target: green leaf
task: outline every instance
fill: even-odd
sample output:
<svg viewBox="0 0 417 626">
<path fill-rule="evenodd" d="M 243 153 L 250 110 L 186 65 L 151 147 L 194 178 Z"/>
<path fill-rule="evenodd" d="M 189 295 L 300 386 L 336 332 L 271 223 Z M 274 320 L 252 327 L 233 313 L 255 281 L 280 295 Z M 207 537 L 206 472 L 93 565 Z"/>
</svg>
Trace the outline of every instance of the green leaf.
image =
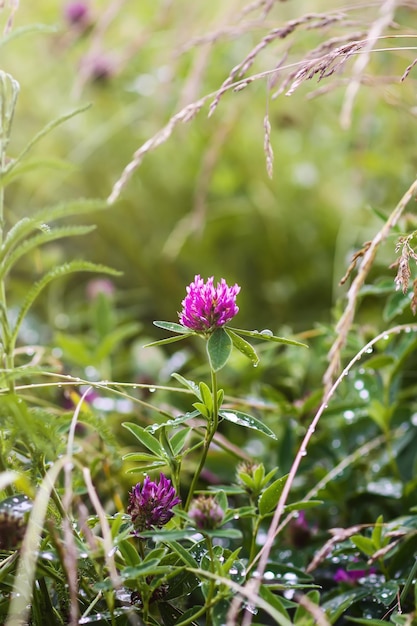
<svg viewBox="0 0 417 626">
<path fill-rule="evenodd" d="M 159 566 L 159 559 L 151 559 L 140 564 L 136 566 L 128 566 L 124 568 L 119 572 L 123 580 L 133 579 L 134 580 L 139 577 L 159 574 L 170 573 L 173 569 L 169 566 Z"/>
<path fill-rule="evenodd" d="M 305 626 L 312 626 L 317 623 L 313 617 L 311 612 L 307 608 L 300 604 L 299 604 L 295 612 L 293 620 L 295 624 L 299 624 Z M 318 590 L 312 590 L 307 593 L 306 596 L 312 604 L 318 606 L 320 597 Z"/>
<path fill-rule="evenodd" d="M 264 434 L 273 439 L 277 439 L 276 435 L 274 434 L 272 430 L 256 418 L 240 411 L 229 409 L 225 410 L 223 409 L 219 411 L 219 415 L 224 419 L 230 422 L 255 430 Z"/>
<path fill-rule="evenodd" d="M 350 617 L 349 615 L 349 620 L 350 622 L 354 622 L 356 624 L 363 624 L 367 626 L 387 626 L 387 624 L 386 620 L 378 619 L 371 619 L 368 617 Z"/>
<path fill-rule="evenodd" d="M 0 513 L 2 514 L 6 513 L 14 516 L 27 516 L 31 511 L 33 507 L 33 501 L 23 494 L 19 494 L 8 497 L 0 502 Z M 4 474 L 13 474 L 8 472 Z M 4 475 L 1 473 L 0 477 Z"/>
<path fill-rule="evenodd" d="M 369 595 L 369 590 L 359 587 L 351 591 L 338 595 L 323 603 L 321 608 L 325 611 L 333 625 L 338 619 L 352 604 Z"/>
<path fill-rule="evenodd" d="M 281 343 L 303 347 L 308 347 L 307 344 L 302 343 L 295 340 L 279 337 L 273 335 L 272 331 L 267 329 L 260 331 L 255 330 L 251 331 L 240 329 L 232 328 L 228 327 L 228 329 L 239 335 L 249 336 L 254 338 L 272 342 Z"/>
<path fill-rule="evenodd" d="M 230 337 L 223 328 L 217 328 L 210 336 L 207 342 L 207 351 L 210 363 L 211 369 L 216 372 L 223 368 L 229 359 L 232 349 L 232 341 Z"/>
<path fill-rule="evenodd" d="M 161 321 L 154 321 L 153 324 L 158 327 L 172 332 L 183 334 L 195 334 L 191 329 L 177 323 Z"/>
<path fill-rule="evenodd" d="M 46 286 L 55 279 L 71 273 L 80 272 L 87 272 L 104 273 L 112 275 L 119 275 L 120 273 L 106 266 L 84 261 L 73 261 L 54 268 L 46 273 L 41 279 L 34 284 L 27 294 L 25 301 L 20 310 L 12 333 L 11 340 L 12 345 L 15 344 L 20 327 L 25 317 L 35 300 Z"/>
<path fill-rule="evenodd" d="M 238 350 L 245 356 L 251 360 L 252 364 L 256 367 L 259 363 L 259 358 L 253 346 L 229 328 L 224 329 L 232 340 L 234 347 Z"/>
<path fill-rule="evenodd" d="M 186 549 L 180 544 L 176 541 L 170 541 L 170 546 L 172 550 L 176 552 L 183 562 L 190 567 L 198 569 L 198 563 L 191 554 L 189 550 Z"/>
<path fill-rule="evenodd" d="M 397 291 L 399 292 L 394 292 L 391 296 L 387 298 L 386 303 L 383 310 L 383 318 L 385 322 L 390 322 L 396 317 L 403 313 L 410 305 L 410 300 L 407 295 L 401 291 Z M 392 285 L 391 289 L 394 287 Z"/>
<path fill-rule="evenodd" d="M 176 336 L 155 341 L 147 344 L 143 346 L 144 348 L 158 346 L 174 343 L 178 341 L 180 341 L 186 338 L 192 334 L 193 333 L 190 333 L 186 335 L 185 334 L 178 336 Z"/>
<path fill-rule="evenodd" d="M 199 386 L 193 381 L 185 378 L 179 374 L 174 372 L 171 376 L 186 388 L 193 392 L 200 401 L 202 401 L 202 399 Z"/>
<path fill-rule="evenodd" d="M 202 401 L 210 412 L 212 411 L 213 407 L 213 401 L 211 391 L 207 384 L 203 382 L 200 382 L 199 387 L 200 392 L 202 400 Z"/>
<path fill-rule="evenodd" d="M 141 537 L 148 538 L 153 538 L 155 541 L 160 540 L 167 541 L 185 539 L 189 539 L 191 535 L 196 533 L 195 529 L 186 528 L 188 529 L 176 530 L 159 530 L 159 529 L 141 532 Z M 229 529 L 224 529 L 206 530 L 200 532 L 203 534 L 210 537 L 233 539 L 241 539 L 242 533 L 236 529 L 231 528 Z"/>
<path fill-rule="evenodd" d="M 261 598 L 268 602 L 268 604 L 274 608 L 286 618 L 290 620 L 289 615 L 285 607 L 282 602 L 281 598 L 275 594 L 265 585 L 261 585 L 259 590 L 259 594 Z"/>
<path fill-rule="evenodd" d="M 137 334 L 140 327 L 137 322 L 130 322 L 117 327 L 104 338 L 98 345 L 94 357 L 97 363 L 106 358 L 113 352 L 122 341 Z"/>
<path fill-rule="evenodd" d="M 150 433 L 140 426 L 134 423 L 128 422 L 123 422 L 123 427 L 129 430 L 145 447 L 153 452 L 158 458 L 162 459 L 166 458 L 165 457 L 163 450 L 158 440 Z"/>
<path fill-rule="evenodd" d="M 285 513 L 302 510 L 315 507 L 323 504 L 323 500 L 302 500 L 300 501 L 294 502 L 285 506 L 284 511 Z"/>
<path fill-rule="evenodd" d="M 128 566 L 137 566 L 141 564 L 141 560 L 137 551 L 130 541 L 126 540 L 123 540 L 118 542 L 117 546 L 121 553 L 125 561 Z"/>
<path fill-rule="evenodd" d="M 41 33 L 56 33 L 58 29 L 54 26 L 47 25 L 40 23 L 35 24 L 30 25 L 12 29 L 8 34 L 2 36 L 0 40 L 0 47 L 1 47 L 13 40 L 19 38 L 28 34 Z"/>
<path fill-rule="evenodd" d="M 353 535 L 351 538 L 352 543 L 367 556 L 373 555 L 376 550 L 373 541 L 369 538 L 365 537 L 361 535 Z"/>
<path fill-rule="evenodd" d="M 94 225 L 89 226 L 66 226 L 54 229 L 49 229 L 48 231 L 40 233 L 31 237 L 15 248 L 8 256 L 3 255 L 0 253 L 1 266 L 0 267 L 0 279 L 4 277 L 12 266 L 16 263 L 16 261 L 30 251 L 46 243 L 62 238 L 74 236 L 79 236 L 87 234 L 95 229 Z"/>
<path fill-rule="evenodd" d="M 216 491 L 216 499 L 221 509 L 222 509 L 225 513 L 228 507 L 228 502 L 227 497 L 224 491 L 220 489 Z"/>
<path fill-rule="evenodd" d="M 35 135 L 29 142 L 18 156 L 11 164 L 11 165 L 6 171 L 7 173 L 13 169 L 40 140 L 55 128 L 68 120 L 85 111 L 91 107 L 91 104 L 88 103 L 66 114 L 55 119 L 50 122 Z"/>
<path fill-rule="evenodd" d="M 43 227 L 43 225 L 53 221 L 71 216 L 90 213 L 94 211 L 108 209 L 109 205 L 104 200 L 90 200 L 80 199 L 70 202 L 61 203 L 44 208 L 36 212 L 30 217 L 25 217 L 18 221 L 8 232 L 1 250 L 1 254 L 0 258 L 3 259 L 10 250 L 13 247 L 30 233 Z"/>
<path fill-rule="evenodd" d="M 398 596 L 400 587 L 394 580 L 383 582 L 380 586 L 375 586 L 372 591 L 372 594 L 375 599 L 382 604 L 387 607 L 391 605 L 395 600 Z"/>
<path fill-rule="evenodd" d="M 288 476 L 288 474 L 283 476 L 276 480 L 263 491 L 259 498 L 258 503 L 259 512 L 262 516 L 267 514 L 276 508 L 284 487 Z"/>
<path fill-rule="evenodd" d="M 62 159 L 54 158 L 44 158 L 42 159 L 38 158 L 29 159 L 22 163 L 19 163 L 15 168 L 13 163 L 9 164 L 14 167 L 10 167 L 1 175 L 0 173 L 0 188 L 8 185 L 20 177 L 35 170 L 48 169 L 52 169 L 67 172 L 65 173 L 76 171 L 76 166 Z"/>
<path fill-rule="evenodd" d="M 208 409 L 206 405 L 200 402 L 194 402 L 192 406 L 204 417 L 209 420 L 211 416 L 211 411 Z"/>
<path fill-rule="evenodd" d="M 146 472 L 155 470 L 160 469 L 168 465 L 166 461 L 154 461 L 154 462 L 137 467 L 131 468 L 126 471 L 127 474 L 142 474 Z"/>
<path fill-rule="evenodd" d="M 57 332 L 55 336 L 55 344 L 61 349 L 63 354 L 66 359 L 74 363 L 83 367 L 87 367 L 91 365 L 92 357 L 91 353 L 86 344 L 85 337 L 82 338 L 75 335 L 71 335 Z"/>
<path fill-rule="evenodd" d="M 187 412 L 186 414 L 159 424 L 153 424 L 145 428 L 147 432 L 155 432 L 160 429 L 164 427 L 174 427 L 184 423 L 185 422 L 190 419 L 192 419 L 200 416 L 200 411 L 194 411 L 192 412 Z"/>
<path fill-rule="evenodd" d="M 384 522 L 383 519 L 383 515 L 380 515 L 377 519 L 375 523 L 375 525 L 372 531 L 372 541 L 375 548 L 377 550 L 381 549 L 382 545 L 382 531 Z"/>
<path fill-rule="evenodd" d="M 170 441 L 171 445 L 174 455 L 178 455 L 182 450 L 184 446 L 186 440 L 188 436 L 192 429 L 189 427 L 185 427 L 180 430 L 171 437 Z"/>
<path fill-rule="evenodd" d="M 140 453 L 132 452 L 130 453 L 126 453 L 126 454 L 122 456 L 122 459 L 130 462 L 145 463 L 149 464 L 150 463 L 154 463 L 156 459 L 155 460 L 155 455 L 147 453 Z"/>
</svg>

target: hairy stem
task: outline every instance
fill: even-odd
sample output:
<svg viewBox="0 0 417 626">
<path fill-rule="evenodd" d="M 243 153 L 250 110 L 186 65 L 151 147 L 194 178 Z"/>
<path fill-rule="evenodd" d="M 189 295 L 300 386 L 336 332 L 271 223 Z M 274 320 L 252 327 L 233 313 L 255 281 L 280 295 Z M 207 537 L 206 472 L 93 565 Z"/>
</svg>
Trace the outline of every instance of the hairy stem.
<svg viewBox="0 0 417 626">
<path fill-rule="evenodd" d="M 212 369 L 211 373 L 212 393 L 213 406 L 211 418 L 207 425 L 205 438 L 202 455 L 201 455 L 199 464 L 194 474 L 188 494 L 184 510 L 188 511 L 191 501 L 193 497 L 200 474 L 204 467 L 210 446 L 214 436 L 217 430 L 219 417 L 218 413 L 219 409 L 218 402 L 218 388 L 216 371 L 215 373 Z"/>
</svg>

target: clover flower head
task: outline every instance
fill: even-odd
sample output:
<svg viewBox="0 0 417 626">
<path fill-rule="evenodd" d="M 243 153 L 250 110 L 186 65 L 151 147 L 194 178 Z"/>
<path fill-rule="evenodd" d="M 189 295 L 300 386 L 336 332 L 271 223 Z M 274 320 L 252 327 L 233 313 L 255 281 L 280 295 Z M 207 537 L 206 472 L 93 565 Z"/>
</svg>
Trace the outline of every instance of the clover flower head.
<svg viewBox="0 0 417 626">
<path fill-rule="evenodd" d="M 73 1 L 67 3 L 64 8 L 64 14 L 66 19 L 70 24 L 79 25 L 84 25 L 88 22 L 89 18 L 89 12 L 88 3 L 81 1 Z"/>
<path fill-rule="evenodd" d="M 179 315 L 180 323 L 193 331 L 205 333 L 211 333 L 217 328 L 224 326 L 229 321 L 238 313 L 239 309 L 236 304 L 236 297 L 240 290 L 240 286 L 236 285 L 229 287 L 224 278 L 219 282 L 215 288 L 213 277 L 208 278 L 206 284 L 200 275 L 196 275 L 193 282 L 186 288 L 187 294 L 185 298 L 182 302 L 182 311 Z"/>
<path fill-rule="evenodd" d="M 147 475 L 143 483 L 139 483 L 134 486 L 129 494 L 129 500 L 127 511 L 131 518 L 135 531 L 135 535 L 143 531 L 162 527 L 174 516 L 173 507 L 180 503 L 180 499 L 176 494 L 175 489 L 163 473 L 161 473 L 159 482 L 153 482 Z"/>
<path fill-rule="evenodd" d="M 189 516 L 194 522 L 197 528 L 209 530 L 217 528 L 223 520 L 224 516 L 224 512 L 216 500 L 213 496 L 200 496 L 193 501 L 189 511 Z"/>
<path fill-rule="evenodd" d="M 348 569 L 338 568 L 333 576 L 333 581 L 340 583 L 344 583 L 354 585 L 360 580 L 372 574 L 375 574 L 377 570 L 372 567 L 368 570 L 362 569 Z"/>
</svg>

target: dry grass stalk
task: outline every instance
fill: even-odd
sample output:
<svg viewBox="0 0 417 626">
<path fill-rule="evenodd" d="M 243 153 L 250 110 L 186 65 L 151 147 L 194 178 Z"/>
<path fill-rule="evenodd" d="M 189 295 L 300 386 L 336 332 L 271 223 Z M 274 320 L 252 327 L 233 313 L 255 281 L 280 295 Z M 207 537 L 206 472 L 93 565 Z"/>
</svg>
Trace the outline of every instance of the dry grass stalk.
<svg viewBox="0 0 417 626">
<path fill-rule="evenodd" d="M 244 60 L 234 67 L 217 92 L 215 98 L 210 106 L 209 113 L 210 117 L 217 107 L 223 94 L 227 92 L 236 79 L 243 77 L 250 69 L 258 56 L 267 46 L 278 39 L 285 39 L 299 27 L 305 25 L 316 28 L 324 27 L 337 20 L 341 20 L 344 16 L 341 14 L 328 15 L 330 14 L 323 14 L 314 13 L 307 14 L 297 19 L 291 20 L 282 26 L 271 30 L 249 53 Z M 314 21 L 314 25 L 310 24 Z"/>
<path fill-rule="evenodd" d="M 351 118 L 354 102 L 360 87 L 360 79 L 369 61 L 371 51 L 379 37 L 383 32 L 392 22 L 394 18 L 395 11 L 397 4 L 397 0 L 386 0 L 382 6 L 380 12 L 380 17 L 372 25 L 369 31 L 366 44 L 363 49 L 362 53 L 357 59 L 353 68 L 353 77 L 348 86 L 346 91 L 344 104 L 342 108 L 340 120 L 342 128 L 348 128 L 351 122 Z"/>
<path fill-rule="evenodd" d="M 312 601 L 310 599 L 307 595 L 303 594 L 295 594 L 294 598 L 298 604 L 307 610 L 314 619 L 314 623 L 320 626 L 330 626 L 331 623 L 328 619 L 323 609 Z"/>
<path fill-rule="evenodd" d="M 210 94 L 193 103 L 186 106 L 170 119 L 168 123 L 157 133 L 152 138 L 147 141 L 134 153 L 132 161 L 127 165 L 118 181 L 116 182 L 108 199 L 108 204 L 113 204 L 117 199 L 133 172 L 138 168 L 147 152 L 151 151 L 165 142 L 171 135 L 178 124 L 188 122 L 196 116 L 208 99 L 212 97 Z"/>
<path fill-rule="evenodd" d="M 336 327 L 336 340 L 332 346 L 328 356 L 329 364 L 323 378 L 324 385 L 326 392 L 331 386 L 334 378 L 340 366 L 341 352 L 346 343 L 348 334 L 352 325 L 355 313 L 359 293 L 373 264 L 376 253 L 379 246 L 387 237 L 392 229 L 397 223 L 411 199 L 417 194 L 417 178 L 404 195 L 384 224 L 380 231 L 373 238 L 364 254 L 356 276 L 351 285 L 347 294 L 347 304 L 343 313 Z"/>
<path fill-rule="evenodd" d="M 273 178 L 273 164 L 274 156 L 273 149 L 271 143 L 271 125 L 269 119 L 269 113 L 267 109 L 264 119 L 264 150 L 266 158 L 266 167 L 269 178 Z"/>
</svg>

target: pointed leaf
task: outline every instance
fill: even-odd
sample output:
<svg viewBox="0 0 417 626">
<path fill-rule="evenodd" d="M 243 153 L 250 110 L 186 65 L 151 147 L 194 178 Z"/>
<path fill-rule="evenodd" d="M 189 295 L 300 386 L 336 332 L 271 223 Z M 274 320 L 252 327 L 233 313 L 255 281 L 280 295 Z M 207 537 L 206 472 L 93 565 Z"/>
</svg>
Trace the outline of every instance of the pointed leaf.
<svg viewBox="0 0 417 626">
<path fill-rule="evenodd" d="M 19 246 L 18 245 L 8 257 L 0 253 L 0 260 L 2 261 L 0 269 L 0 277 L 5 276 L 10 268 L 15 264 L 17 260 L 23 256 L 28 252 L 44 244 L 61 238 L 75 236 L 80 236 L 88 233 L 95 229 L 94 225 L 89 226 L 66 226 L 54 229 L 48 229 L 48 231 L 39 233 L 38 235 L 33 236 L 26 240 Z"/>
<path fill-rule="evenodd" d="M 233 328 L 228 328 L 239 335 L 247 336 L 262 340 L 274 342 L 281 343 L 303 347 L 308 347 L 307 344 L 302 343 L 295 340 L 279 337 L 273 335 L 272 331 L 267 329 L 260 331 L 255 330 L 251 331 Z"/>
<path fill-rule="evenodd" d="M 234 347 L 238 350 L 245 356 L 251 360 L 252 364 L 256 367 L 259 363 L 259 358 L 253 346 L 237 334 L 228 328 L 225 329 L 232 340 Z"/>
<path fill-rule="evenodd" d="M 16 246 L 17 242 L 23 239 L 31 232 L 39 229 L 43 224 L 47 224 L 53 221 L 75 215 L 90 213 L 97 210 L 102 210 L 110 207 L 104 200 L 90 200 L 80 199 L 70 202 L 66 202 L 44 208 L 36 212 L 30 217 L 25 217 L 18 221 L 8 232 L 2 247 L 2 259 L 12 247 Z"/>
<path fill-rule="evenodd" d="M 172 436 L 170 440 L 171 445 L 174 455 L 178 455 L 182 450 L 185 444 L 187 437 L 192 429 L 189 427 L 184 427 Z"/>
<path fill-rule="evenodd" d="M 274 439 L 277 439 L 276 435 L 274 434 L 272 430 L 256 418 L 240 411 L 229 409 L 226 410 L 222 409 L 219 413 L 220 416 L 228 421 L 251 429 L 256 430 Z"/>
<path fill-rule="evenodd" d="M 217 328 L 210 336 L 207 342 L 207 352 L 209 357 L 210 365 L 213 371 L 216 372 L 223 368 L 230 356 L 232 348 L 232 340 L 223 328 Z"/>
<path fill-rule="evenodd" d="M 23 159 L 26 155 L 32 148 L 37 143 L 45 136 L 55 128 L 73 117 L 85 111 L 91 107 L 91 104 L 89 103 L 78 108 L 50 122 L 35 135 L 25 147 L 15 160 L 13 161 L 12 166 L 13 167 Z M 7 170 L 10 171 L 11 167 Z"/>
<path fill-rule="evenodd" d="M 145 463 L 149 465 L 155 463 L 155 454 L 145 453 L 130 452 L 122 456 L 122 459 L 130 462 L 141 463 L 141 464 Z"/>
<path fill-rule="evenodd" d="M 199 388 L 200 390 L 202 401 L 210 412 L 213 408 L 213 401 L 211 391 L 207 384 L 203 382 L 200 382 Z"/>
<path fill-rule="evenodd" d="M 284 475 L 275 481 L 268 487 L 263 491 L 259 498 L 258 503 L 259 512 L 263 516 L 275 509 L 281 496 L 284 487 L 287 479 L 288 475 Z"/>
<path fill-rule="evenodd" d="M 138 474 L 138 473 L 142 474 L 146 472 L 152 471 L 167 466 L 167 462 L 165 461 L 155 461 L 155 462 L 143 465 L 143 464 L 139 467 L 137 467 L 131 468 L 126 471 L 127 474 Z"/>
<path fill-rule="evenodd" d="M 146 427 L 146 431 L 153 433 L 160 429 L 164 427 L 174 427 L 184 423 L 185 422 L 190 419 L 195 418 L 200 416 L 200 411 L 192 411 L 173 419 L 171 419 L 163 423 L 150 425 L 151 426 Z"/>
<path fill-rule="evenodd" d="M 367 556 L 371 556 L 376 550 L 375 546 L 371 538 L 365 537 L 361 535 L 353 535 L 351 538 L 352 543 Z"/>
<path fill-rule="evenodd" d="M 180 557 L 184 563 L 190 567 L 198 569 L 198 563 L 191 554 L 189 550 L 185 549 L 181 544 L 176 541 L 170 541 L 170 548 L 176 552 Z"/>
<path fill-rule="evenodd" d="M 116 327 L 113 331 L 109 332 L 104 339 L 100 342 L 94 355 L 97 362 L 99 362 L 103 359 L 107 358 L 117 347 L 124 340 L 137 334 L 140 327 L 137 322 L 130 322 Z"/>
<path fill-rule="evenodd" d="M 56 278 L 72 273 L 88 271 L 88 272 L 103 273 L 113 275 L 120 275 L 120 273 L 106 266 L 84 261 L 73 261 L 54 268 L 46 273 L 41 279 L 34 284 L 27 294 L 25 301 L 20 310 L 14 327 L 11 339 L 12 345 L 15 344 L 20 327 L 27 313 L 38 296 L 47 285 Z"/>
<path fill-rule="evenodd" d="M 183 334 L 196 334 L 188 328 L 180 324 L 171 322 L 159 321 L 154 321 L 153 324 L 158 327 L 172 332 Z"/>
<path fill-rule="evenodd" d="M 194 402 L 192 406 L 204 417 L 209 420 L 211 416 L 211 410 L 210 412 L 206 405 L 200 402 Z"/>
<path fill-rule="evenodd" d="M 172 372 L 172 377 L 174 378 L 184 386 L 194 393 L 199 400 L 202 401 L 202 399 L 199 386 L 193 381 L 185 378 L 179 374 L 174 372 L 173 374 Z"/>
<path fill-rule="evenodd" d="M 183 334 L 178 336 L 171 337 L 164 339 L 155 341 L 147 344 L 143 346 L 144 348 L 158 346 L 164 345 L 177 342 L 182 340 L 186 338 L 192 334 L 193 333 L 189 333 L 188 335 Z"/>
<path fill-rule="evenodd" d="M 159 458 L 165 458 L 165 456 L 162 447 L 157 439 L 150 433 L 140 426 L 134 423 L 128 422 L 123 422 L 123 427 L 127 429 L 147 448 L 152 452 Z"/>
</svg>

